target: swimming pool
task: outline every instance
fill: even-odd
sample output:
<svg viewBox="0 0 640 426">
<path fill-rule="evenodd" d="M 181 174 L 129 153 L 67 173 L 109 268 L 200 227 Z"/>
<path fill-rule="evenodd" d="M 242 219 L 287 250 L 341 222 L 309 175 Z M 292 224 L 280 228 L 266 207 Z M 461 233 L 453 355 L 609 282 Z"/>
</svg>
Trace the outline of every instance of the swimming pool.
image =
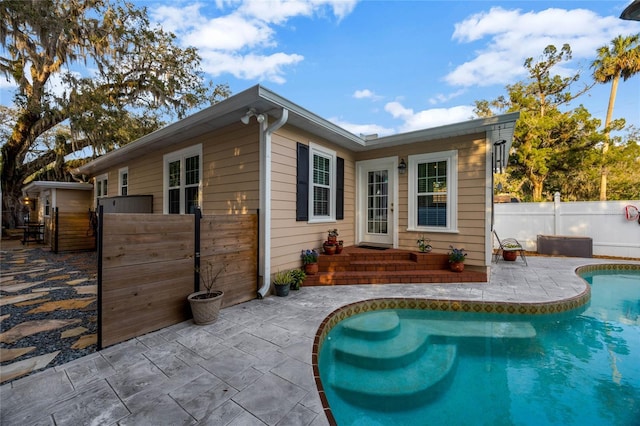
<svg viewBox="0 0 640 426">
<path fill-rule="evenodd" d="M 602 270 L 588 267 L 580 275 L 591 284 L 592 302 L 567 312 L 542 315 L 513 315 L 464 312 L 444 312 L 425 309 L 389 309 L 390 302 L 378 303 L 388 309 L 371 309 L 361 314 L 342 316 L 325 335 L 317 359 L 321 384 L 335 421 L 340 425 L 498 424 L 511 425 L 571 424 L 580 425 L 631 425 L 640 422 L 640 268 Z"/>
</svg>

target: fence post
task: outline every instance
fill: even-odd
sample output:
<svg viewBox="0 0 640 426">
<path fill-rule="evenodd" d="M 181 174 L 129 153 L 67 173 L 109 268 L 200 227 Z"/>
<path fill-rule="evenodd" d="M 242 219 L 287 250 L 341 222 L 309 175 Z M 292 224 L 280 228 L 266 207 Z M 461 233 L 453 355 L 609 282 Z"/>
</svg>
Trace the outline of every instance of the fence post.
<svg viewBox="0 0 640 426">
<path fill-rule="evenodd" d="M 194 292 L 199 292 L 200 272 L 200 225 L 202 214 L 200 208 L 195 208 L 194 211 Z"/>
<path fill-rule="evenodd" d="M 53 234 L 53 241 L 54 253 L 58 254 L 59 246 L 59 208 L 55 206 L 54 213 Z"/>
<path fill-rule="evenodd" d="M 555 192 L 554 195 L 554 235 L 560 235 L 561 223 L 560 224 L 561 212 L 561 207 L 560 192 Z"/>
<path fill-rule="evenodd" d="M 103 348 L 102 343 L 102 304 L 103 282 L 102 284 L 103 266 L 102 260 L 103 252 L 103 231 L 104 221 L 103 206 L 99 204 L 98 208 L 96 244 L 97 248 L 97 350 L 99 351 Z"/>
</svg>

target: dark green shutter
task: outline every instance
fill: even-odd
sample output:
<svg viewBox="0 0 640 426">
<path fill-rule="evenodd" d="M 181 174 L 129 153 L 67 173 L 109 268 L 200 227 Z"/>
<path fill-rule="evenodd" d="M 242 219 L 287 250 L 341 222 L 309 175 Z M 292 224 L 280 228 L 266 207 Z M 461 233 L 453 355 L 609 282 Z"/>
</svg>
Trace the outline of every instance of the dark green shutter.
<svg viewBox="0 0 640 426">
<path fill-rule="evenodd" d="M 308 211 L 309 181 L 308 183 L 309 175 L 309 150 L 308 146 L 297 142 L 297 171 L 296 194 L 296 221 L 307 221 L 309 216 Z"/>
<path fill-rule="evenodd" d="M 344 159 L 337 156 L 337 165 L 336 188 L 336 220 L 344 220 Z"/>
</svg>

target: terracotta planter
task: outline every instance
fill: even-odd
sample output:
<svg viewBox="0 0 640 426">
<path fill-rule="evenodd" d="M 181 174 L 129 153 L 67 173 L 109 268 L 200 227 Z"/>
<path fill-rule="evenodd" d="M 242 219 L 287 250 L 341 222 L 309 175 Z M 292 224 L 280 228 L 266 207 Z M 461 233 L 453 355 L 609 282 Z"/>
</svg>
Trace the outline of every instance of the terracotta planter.
<svg viewBox="0 0 640 426">
<path fill-rule="evenodd" d="M 188 300 L 192 311 L 194 323 L 200 325 L 204 325 L 212 323 L 217 319 L 224 293 L 221 291 L 216 291 L 212 292 L 212 297 L 206 298 L 207 291 L 199 291 L 188 296 Z"/>
<path fill-rule="evenodd" d="M 340 242 L 336 245 L 336 249 L 335 254 L 340 254 L 343 250 L 343 244 L 344 243 Z"/>
<path fill-rule="evenodd" d="M 452 262 L 451 261 L 450 266 L 451 271 L 456 272 L 462 272 L 464 269 L 464 263 L 462 262 Z"/>
<path fill-rule="evenodd" d="M 308 275 L 316 275 L 314 274 L 318 273 L 318 263 L 308 263 L 310 264 L 305 264 L 305 273 Z"/>
<path fill-rule="evenodd" d="M 328 236 L 328 240 L 327 241 L 332 244 L 336 244 L 338 243 L 337 236 Z"/>
<path fill-rule="evenodd" d="M 323 247 L 324 253 L 328 255 L 334 255 L 336 252 L 336 246 L 331 244 L 324 244 Z"/>
<path fill-rule="evenodd" d="M 509 250 L 508 251 L 504 250 L 503 249 L 502 255 L 504 260 L 507 261 L 514 261 L 517 259 L 518 253 L 517 251 Z"/>
</svg>

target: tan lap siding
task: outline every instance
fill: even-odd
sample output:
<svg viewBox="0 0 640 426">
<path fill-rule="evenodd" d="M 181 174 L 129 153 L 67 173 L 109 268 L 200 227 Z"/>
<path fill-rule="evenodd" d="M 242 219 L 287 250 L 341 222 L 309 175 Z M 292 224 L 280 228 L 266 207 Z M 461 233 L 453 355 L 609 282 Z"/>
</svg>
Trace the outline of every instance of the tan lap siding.
<svg viewBox="0 0 640 426">
<path fill-rule="evenodd" d="M 153 195 L 153 212 L 158 214 L 163 213 L 163 183 L 164 155 L 197 145 L 202 144 L 203 167 L 202 174 L 202 205 L 204 214 L 240 214 L 255 213 L 259 206 L 259 145 L 257 128 L 251 125 L 247 126 L 238 123 L 197 137 L 163 150 L 150 149 L 144 155 L 113 166 L 109 172 L 109 196 L 117 195 L 118 171 L 122 167 L 128 167 L 129 179 L 129 195 Z"/>
<path fill-rule="evenodd" d="M 272 136 L 272 236 L 271 240 L 272 260 L 271 267 L 272 271 L 288 269 L 301 266 L 301 261 L 299 255 L 301 250 L 311 248 L 320 248 L 322 243 L 326 239 L 328 229 L 338 228 L 340 234 L 339 239 L 344 240 L 346 245 L 352 245 L 354 241 L 355 193 L 355 166 L 352 154 L 329 142 L 303 132 L 290 126 L 286 126 Z M 306 221 L 296 221 L 296 201 L 297 141 L 306 145 L 311 142 L 336 151 L 336 156 L 345 159 L 345 178 L 344 219 L 335 222 L 311 224 Z"/>
<path fill-rule="evenodd" d="M 429 153 L 448 151 L 453 149 L 458 151 L 458 233 L 440 233 L 434 232 L 424 233 L 425 237 L 430 239 L 435 252 L 447 252 L 450 245 L 465 248 L 469 254 L 467 264 L 481 266 L 485 266 L 485 247 L 484 243 L 485 223 L 485 169 L 486 147 L 484 134 L 471 135 L 387 148 L 358 153 L 356 157 L 357 161 L 361 161 L 394 156 L 401 158 L 408 162 L 408 156 Z M 408 222 L 408 173 L 398 176 L 399 204 L 397 209 L 399 228 L 399 249 L 417 250 L 417 239 L 423 236 L 421 232 L 407 232 Z"/>
</svg>

